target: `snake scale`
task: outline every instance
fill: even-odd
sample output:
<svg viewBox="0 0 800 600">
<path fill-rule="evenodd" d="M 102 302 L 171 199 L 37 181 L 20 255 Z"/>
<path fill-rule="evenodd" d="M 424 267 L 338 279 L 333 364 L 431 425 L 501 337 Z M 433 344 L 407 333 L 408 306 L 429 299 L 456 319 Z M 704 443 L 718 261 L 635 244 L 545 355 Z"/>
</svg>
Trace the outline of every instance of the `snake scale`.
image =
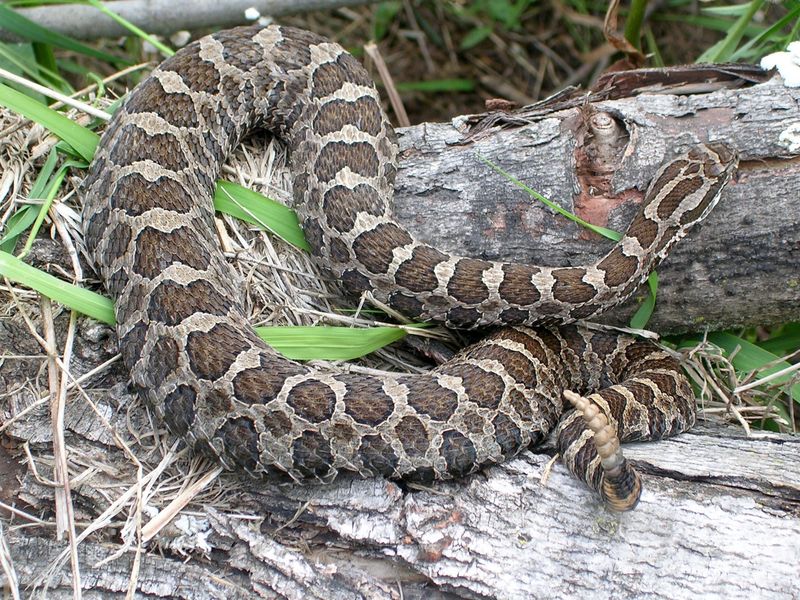
<svg viewBox="0 0 800 600">
<path fill-rule="evenodd" d="M 593 265 L 560 268 L 495 262 L 454 256 L 417 240 L 392 217 L 392 194 L 397 165 L 397 143 L 370 77 L 357 61 L 336 44 L 307 31 L 271 25 L 229 29 L 191 43 L 163 63 L 131 93 L 108 125 L 82 188 L 86 245 L 115 303 L 120 349 L 135 389 L 149 401 L 172 432 L 228 467 L 261 476 L 281 471 L 296 479 L 330 480 L 341 470 L 422 481 L 459 477 L 505 459 L 554 432 L 565 465 L 615 508 L 631 508 L 639 498 L 639 478 L 618 450 L 619 441 L 656 439 L 685 430 L 694 420 L 694 396 L 674 357 L 648 342 L 566 324 L 595 315 L 629 297 L 678 240 L 715 205 L 737 162 L 732 152 L 718 144 L 695 146 L 658 171 L 645 196 L 642 208 L 619 243 Z M 223 161 L 244 135 L 257 128 L 268 129 L 290 147 L 296 209 L 314 256 L 355 295 L 368 290 L 384 303 L 413 318 L 464 328 L 506 324 L 428 373 L 373 375 L 322 371 L 283 358 L 259 339 L 248 324 L 240 297 L 240 282 L 214 241 L 212 194 Z"/>
</svg>

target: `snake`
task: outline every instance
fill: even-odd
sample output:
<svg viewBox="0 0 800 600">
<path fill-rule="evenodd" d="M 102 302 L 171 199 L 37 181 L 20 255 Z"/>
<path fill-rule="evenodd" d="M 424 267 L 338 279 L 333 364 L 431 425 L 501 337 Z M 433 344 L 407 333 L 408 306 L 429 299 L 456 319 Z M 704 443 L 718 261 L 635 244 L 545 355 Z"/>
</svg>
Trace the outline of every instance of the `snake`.
<svg viewBox="0 0 800 600">
<path fill-rule="evenodd" d="M 556 267 L 493 261 L 455 255 L 420 241 L 392 216 L 393 185 L 398 168 L 398 143 L 371 78 L 362 65 L 339 45 L 311 32 L 272 24 L 223 30 L 190 43 L 162 63 L 128 95 L 107 125 L 80 190 L 86 250 L 114 301 L 120 351 L 133 388 L 150 404 L 171 433 L 227 468 L 258 477 L 289 476 L 292 480 L 330 482 L 339 472 L 423 482 L 462 477 L 552 438 L 567 468 L 614 509 L 627 510 L 637 503 L 642 488 L 638 472 L 622 455 L 618 444 L 636 440 L 655 440 L 687 430 L 695 421 L 695 396 L 674 355 L 651 342 L 592 328 L 580 323 L 629 298 L 678 241 L 716 205 L 737 164 L 735 152 L 721 143 L 696 143 L 656 172 L 626 233 L 604 256 L 589 265 Z M 215 241 L 213 194 L 222 163 L 243 137 L 256 130 L 267 130 L 289 148 L 295 210 L 314 258 L 355 297 L 365 292 L 411 319 L 481 331 L 482 337 L 428 372 L 376 374 L 324 369 L 285 358 L 260 339 L 248 323 L 241 296 L 241 282 Z"/>
</svg>

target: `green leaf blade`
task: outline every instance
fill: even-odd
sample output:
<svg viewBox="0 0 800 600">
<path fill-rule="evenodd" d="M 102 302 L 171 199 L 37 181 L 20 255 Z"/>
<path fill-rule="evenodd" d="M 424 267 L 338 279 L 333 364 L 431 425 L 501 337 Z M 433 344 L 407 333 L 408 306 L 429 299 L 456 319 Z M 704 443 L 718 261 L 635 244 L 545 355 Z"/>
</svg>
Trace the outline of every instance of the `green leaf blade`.
<svg viewBox="0 0 800 600">
<path fill-rule="evenodd" d="M 69 144 L 85 161 L 90 161 L 94 155 L 99 139 L 98 135 L 57 112 L 21 93 L 3 84 L 0 84 L 0 104 L 38 123 Z"/>
<path fill-rule="evenodd" d="M 359 358 L 402 338 L 407 334 L 404 329 L 385 326 L 366 328 L 329 327 L 321 326 L 291 326 L 289 327 L 257 327 L 256 332 L 264 341 L 288 358 L 295 360 L 350 360 Z"/>
<path fill-rule="evenodd" d="M 113 64 L 132 64 L 124 60 L 86 45 L 82 44 L 71 38 L 55 32 L 41 26 L 8 7 L 0 2 L 0 22 L 3 28 L 26 40 L 55 46 L 104 61 Z"/>
<path fill-rule="evenodd" d="M 115 325 L 115 320 L 113 302 L 108 298 L 84 288 L 70 284 L 25 263 L 21 260 L 5 252 L 0 252 L 0 274 L 15 282 L 26 286 L 70 308 L 110 325 Z"/>
<path fill-rule="evenodd" d="M 214 200 L 215 209 L 250 223 L 266 229 L 302 250 L 310 251 L 310 248 L 300 227 L 296 213 L 291 209 L 254 191 L 234 183 L 219 180 L 215 191 Z"/>
</svg>

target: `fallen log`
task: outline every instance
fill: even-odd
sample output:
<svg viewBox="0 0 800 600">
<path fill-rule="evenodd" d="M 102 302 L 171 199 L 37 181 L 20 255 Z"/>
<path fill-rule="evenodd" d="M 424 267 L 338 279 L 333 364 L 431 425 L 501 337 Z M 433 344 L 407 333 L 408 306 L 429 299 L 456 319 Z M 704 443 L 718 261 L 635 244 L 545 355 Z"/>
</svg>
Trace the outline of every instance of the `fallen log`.
<svg viewBox="0 0 800 600">
<path fill-rule="evenodd" d="M 627 514 L 610 513 L 557 463 L 549 472 L 549 456 L 524 452 L 519 458 L 466 479 L 411 492 L 384 480 L 343 479 L 327 486 L 242 482 L 226 474 L 222 486 L 237 488 L 235 509 L 224 514 L 212 508 L 192 510 L 159 536 L 160 553 L 144 553 L 135 588 L 142 597 L 229 597 L 344 598 L 635 598 L 796 598 L 800 591 L 796 571 L 800 555 L 800 438 L 762 433 L 747 439 L 737 431 L 717 426 L 703 428 L 668 441 L 627 446 L 627 452 L 644 473 L 645 490 L 638 508 Z M 131 579 L 133 556 L 130 552 L 112 562 L 93 567 L 119 550 L 118 544 L 80 543 L 85 589 L 122 597 Z M 67 545 L 20 530 L 9 532 L 10 555 L 22 588 L 41 582 L 52 561 Z M 66 566 L 49 579 L 50 598 L 71 595 L 71 578 Z M 160 556 L 166 548 L 206 553 L 189 562 Z M 94 496 L 88 488 L 78 496 L 84 503 Z"/>
<path fill-rule="evenodd" d="M 231 0 L 222 3 L 211 0 L 193 0 L 191 10 L 186 10 L 186 6 L 167 0 L 117 0 L 108 4 L 108 8 L 127 21 L 152 34 L 167 35 L 180 31 L 208 28 L 222 28 L 250 24 L 260 16 L 271 18 L 300 13 L 362 5 L 377 2 L 373 0 Z M 14 11 L 45 29 L 79 39 L 90 40 L 129 35 L 129 30 L 93 6 L 85 5 L 66 6 L 52 5 L 44 7 L 19 8 Z M 15 35 L 0 26 L 0 40 L 10 42 L 20 41 Z"/>
<path fill-rule="evenodd" d="M 598 258 L 609 248 L 611 243 L 554 213 L 485 164 L 480 157 L 488 159 L 531 188 L 592 223 L 623 231 L 630 221 L 653 173 L 665 160 L 697 141 L 722 141 L 736 149 L 741 157 L 738 174 L 726 189 L 719 204 L 706 221 L 675 247 L 660 269 L 656 311 L 647 327 L 662 333 L 713 330 L 800 320 L 800 205 L 797 201 L 800 177 L 800 90 L 783 87 L 777 79 L 750 87 L 687 95 L 651 94 L 587 103 L 552 112 L 541 110 L 528 119 L 516 114 L 513 126 L 489 128 L 468 143 L 463 143 L 469 130 L 463 117 L 450 124 L 424 124 L 401 130 L 402 161 L 397 183 L 396 210 L 400 220 L 422 239 L 448 250 L 482 258 L 534 262 L 550 265 L 580 264 Z M 593 142 L 589 123 L 598 112 L 611 116 L 619 128 L 613 158 L 599 169 L 586 159 L 586 146 Z M 598 320 L 618 325 L 627 324 L 644 292 Z"/>
</svg>

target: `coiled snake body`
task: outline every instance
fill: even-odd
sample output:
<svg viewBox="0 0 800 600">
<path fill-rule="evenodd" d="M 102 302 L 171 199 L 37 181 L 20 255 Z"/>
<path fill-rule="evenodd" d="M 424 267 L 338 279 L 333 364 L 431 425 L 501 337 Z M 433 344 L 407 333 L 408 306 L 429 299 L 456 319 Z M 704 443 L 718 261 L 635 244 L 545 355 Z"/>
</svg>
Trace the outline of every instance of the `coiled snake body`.
<svg viewBox="0 0 800 600">
<path fill-rule="evenodd" d="M 195 42 L 166 61 L 133 91 L 108 125 L 82 189 L 86 243 L 115 302 L 121 351 L 134 385 L 154 406 L 171 431 L 230 467 L 261 475 L 277 469 L 297 478 L 331 479 L 339 470 L 425 480 L 461 476 L 506 458 L 557 429 L 558 446 L 569 469 L 618 508 L 630 508 L 638 497 L 638 479 L 617 449 L 617 440 L 655 439 L 685 430 L 694 420 L 693 395 L 674 358 L 651 344 L 575 326 L 532 329 L 525 326 L 544 321 L 565 323 L 589 317 L 628 298 L 678 239 L 713 207 L 736 162 L 723 146 L 697 146 L 661 170 L 650 185 L 641 210 L 620 242 L 596 264 L 559 268 L 493 262 L 453 256 L 418 241 L 391 217 L 391 202 L 397 150 L 394 133 L 383 113 L 370 77 L 339 45 L 307 32 L 278 26 L 255 26 L 223 31 Z M 377 377 L 350 373 L 330 374 L 284 359 L 257 337 L 247 323 L 237 288 L 239 282 L 214 242 L 212 195 L 221 164 L 232 148 L 252 128 L 267 128 L 290 146 L 296 207 L 312 251 L 355 295 L 365 290 L 407 315 L 459 327 L 508 324 L 427 374 Z M 594 392 L 588 401 L 572 396 L 584 412 L 565 411 L 563 390 Z"/>
</svg>

